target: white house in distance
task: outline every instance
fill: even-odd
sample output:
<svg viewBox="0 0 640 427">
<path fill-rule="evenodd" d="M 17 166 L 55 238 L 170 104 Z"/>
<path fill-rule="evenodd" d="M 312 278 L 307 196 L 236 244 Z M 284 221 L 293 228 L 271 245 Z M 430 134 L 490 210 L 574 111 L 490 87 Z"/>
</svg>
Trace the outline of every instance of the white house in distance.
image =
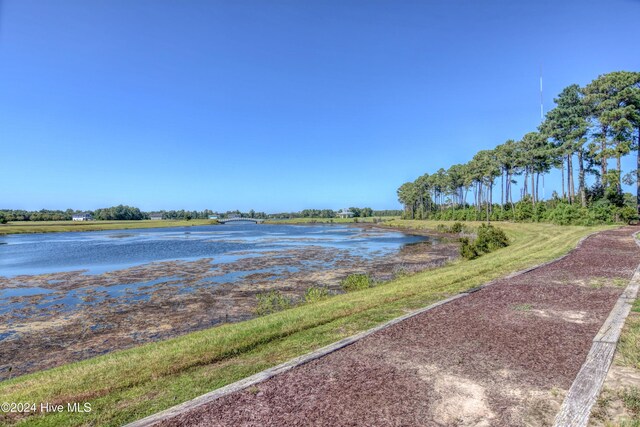
<svg viewBox="0 0 640 427">
<path fill-rule="evenodd" d="M 339 211 L 335 214 L 340 218 L 349 218 L 353 217 L 353 212 L 352 212 L 345 208 L 340 211 Z"/>
<path fill-rule="evenodd" d="M 72 220 L 75 221 L 88 221 L 93 220 L 92 214 L 84 212 L 86 213 L 74 214 L 72 216 Z"/>
<path fill-rule="evenodd" d="M 162 220 L 163 218 L 163 217 L 162 213 L 151 213 L 149 216 L 150 220 Z"/>
</svg>

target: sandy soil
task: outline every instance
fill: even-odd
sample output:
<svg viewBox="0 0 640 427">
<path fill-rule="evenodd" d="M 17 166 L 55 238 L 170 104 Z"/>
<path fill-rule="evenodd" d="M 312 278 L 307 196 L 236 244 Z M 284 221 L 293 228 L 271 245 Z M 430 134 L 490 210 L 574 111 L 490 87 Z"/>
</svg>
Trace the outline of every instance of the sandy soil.
<svg viewBox="0 0 640 427">
<path fill-rule="evenodd" d="M 160 340 L 223 323 L 245 320 L 254 316 L 257 294 L 275 288 L 296 301 L 302 297 L 306 289 L 312 286 L 325 286 L 332 292 L 339 292 L 340 279 L 354 272 L 368 272 L 381 281 L 400 273 L 416 271 L 437 266 L 457 257 L 457 244 L 449 243 L 433 244 L 425 242 L 406 246 L 398 253 L 376 258 L 376 262 L 325 247 L 313 246 L 287 251 L 246 254 L 237 251 L 236 256 L 252 255 L 232 262 L 219 263 L 214 259 L 160 262 L 94 275 L 79 271 L 7 278 L 0 276 L 0 289 L 43 288 L 50 290 L 51 294 L 13 297 L 0 303 L 0 380 L 48 368 L 148 342 Z M 131 286 L 117 295 L 110 292 L 123 285 Z M 70 295 L 76 297 L 70 304 L 68 299 Z"/>
<path fill-rule="evenodd" d="M 635 418 L 635 414 L 628 409 L 624 402 L 624 392 L 633 389 L 640 389 L 640 371 L 631 367 L 618 366 L 613 364 L 610 369 L 598 399 L 592 410 L 588 425 L 591 427 L 604 427 L 616 425 L 621 425 L 624 420 L 629 420 Z"/>
<path fill-rule="evenodd" d="M 165 422 L 163 426 L 438 426 L 550 426 L 563 398 L 585 359 L 595 335 L 640 261 L 640 250 L 631 237 L 632 227 L 599 233 L 587 239 L 582 246 L 560 261 L 496 284 L 374 334 L 352 345 L 245 390 L 229 395 L 197 409 Z"/>
</svg>

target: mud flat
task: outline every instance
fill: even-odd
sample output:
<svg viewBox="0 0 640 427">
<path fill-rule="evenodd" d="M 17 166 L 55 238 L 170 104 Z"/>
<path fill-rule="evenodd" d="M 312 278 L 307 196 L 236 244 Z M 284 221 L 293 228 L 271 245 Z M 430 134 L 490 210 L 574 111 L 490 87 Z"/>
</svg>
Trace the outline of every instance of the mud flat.
<svg viewBox="0 0 640 427">
<path fill-rule="evenodd" d="M 152 341 L 160 340 L 223 323 L 241 321 L 254 316 L 257 294 L 270 290 L 277 290 L 296 301 L 302 299 L 305 291 L 312 286 L 327 287 L 331 293 L 340 292 L 340 280 L 352 272 L 366 272 L 381 281 L 403 274 L 435 267 L 457 257 L 457 243 L 428 241 L 405 245 L 396 253 L 368 257 L 332 247 L 308 245 L 279 251 L 237 251 L 219 258 L 214 257 L 188 261 L 170 261 L 149 263 L 124 269 L 95 274 L 79 271 L 0 277 L 0 344 L 0 380 L 52 367 Z M 362 231 L 375 233 L 374 228 Z"/>
</svg>

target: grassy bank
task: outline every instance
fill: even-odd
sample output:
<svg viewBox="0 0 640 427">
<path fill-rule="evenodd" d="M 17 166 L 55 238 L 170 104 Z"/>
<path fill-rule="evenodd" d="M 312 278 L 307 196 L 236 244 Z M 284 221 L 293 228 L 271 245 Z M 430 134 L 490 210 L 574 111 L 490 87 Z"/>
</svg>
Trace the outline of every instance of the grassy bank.
<svg viewBox="0 0 640 427">
<path fill-rule="evenodd" d="M 39 221 L 22 221 L 10 222 L 6 224 L 0 224 L 0 235 L 12 234 L 62 232 L 83 231 L 114 230 L 127 229 L 155 228 L 206 225 L 218 223 L 214 220 L 195 219 L 197 220 L 148 220 L 126 221 Z"/>
<path fill-rule="evenodd" d="M 21 420 L 0 418 L 0 422 L 42 426 L 65 425 L 120 425 L 156 412 L 230 383 L 403 314 L 509 273 L 560 256 L 573 247 L 579 239 L 590 233 L 605 228 L 562 227 L 545 224 L 506 224 L 499 224 L 507 233 L 512 243 L 508 248 L 491 253 L 471 261 L 457 261 L 441 268 L 404 277 L 376 287 L 331 298 L 240 323 L 224 325 L 173 339 L 107 355 L 2 382 L 0 386 L 0 402 L 50 402 L 55 403 L 92 402 L 92 413 L 61 413 L 32 416 Z M 392 224 L 402 227 L 427 228 L 434 227 L 439 223 L 433 222 L 395 220 Z"/>
</svg>

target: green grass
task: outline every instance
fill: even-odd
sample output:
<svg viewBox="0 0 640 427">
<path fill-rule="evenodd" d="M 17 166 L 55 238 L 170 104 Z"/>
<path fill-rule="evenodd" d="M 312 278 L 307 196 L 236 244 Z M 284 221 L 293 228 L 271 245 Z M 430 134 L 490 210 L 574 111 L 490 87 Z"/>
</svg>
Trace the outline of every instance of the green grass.
<svg viewBox="0 0 640 427">
<path fill-rule="evenodd" d="M 632 311 L 626 320 L 624 328 L 617 346 L 616 364 L 627 367 L 632 367 L 640 371 L 640 299 L 636 299 L 632 307 Z"/>
<path fill-rule="evenodd" d="M 100 425 L 115 426 L 138 419 L 233 382 L 290 359 L 374 326 L 403 314 L 504 275 L 560 256 L 573 247 L 580 238 L 605 227 L 563 227 L 546 224 L 505 224 L 499 224 L 508 234 L 512 245 L 471 261 L 457 261 L 440 268 L 400 278 L 385 284 L 356 292 L 339 295 L 240 323 L 224 325 L 172 339 L 106 355 L 6 381 L 0 383 L 0 402 L 92 402 L 92 412 L 88 414 L 65 413 L 33 416 L 22 420 L 21 425 L 49 426 Z M 406 227 L 433 228 L 440 222 L 396 221 L 394 225 Z"/>
<path fill-rule="evenodd" d="M 189 220 L 149 220 L 127 221 L 22 221 L 10 222 L 6 224 L 0 224 L 0 235 L 11 234 L 34 233 L 64 232 L 81 231 L 115 230 L 126 229 L 155 228 L 204 225 L 217 224 L 217 221 L 205 219 Z"/>
<path fill-rule="evenodd" d="M 625 407 L 636 419 L 640 413 L 640 390 L 636 387 L 631 387 L 629 388 L 625 388 L 621 393 L 621 397 Z"/>
</svg>

